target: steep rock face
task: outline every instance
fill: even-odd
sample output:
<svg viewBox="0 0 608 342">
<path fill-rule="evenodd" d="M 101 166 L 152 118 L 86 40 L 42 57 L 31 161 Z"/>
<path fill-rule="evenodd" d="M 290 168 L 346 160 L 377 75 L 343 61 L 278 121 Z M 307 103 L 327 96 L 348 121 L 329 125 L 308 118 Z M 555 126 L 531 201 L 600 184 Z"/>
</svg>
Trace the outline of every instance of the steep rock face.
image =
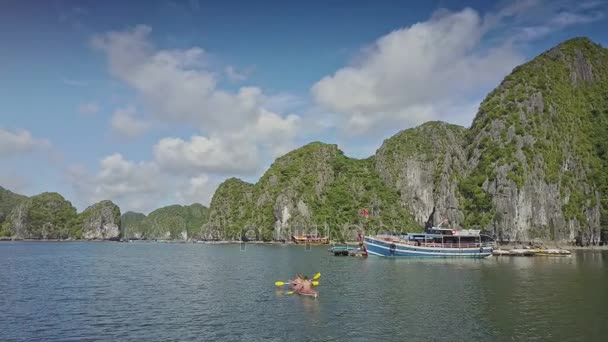
<svg viewBox="0 0 608 342">
<path fill-rule="evenodd" d="M 121 224 L 120 208 L 111 201 L 107 200 L 95 204 L 87 208 L 79 215 L 79 219 L 82 223 L 82 238 L 89 240 L 119 240 L 121 232 L 120 230 Z"/>
<path fill-rule="evenodd" d="M 12 210 L 17 206 L 23 201 L 27 199 L 27 197 L 22 195 L 16 194 L 7 189 L 0 186 L 0 236 L 9 236 L 12 234 L 8 228 L 8 223 L 5 230 L 2 225 Z"/>
<path fill-rule="evenodd" d="M 34 239 L 65 239 L 69 237 L 77 237 L 77 218 L 76 209 L 70 203 L 57 193 L 44 193 L 31 197 L 23 201 L 12 210 L 5 223 L 4 227 L 11 232 L 11 235 L 17 238 Z"/>
<path fill-rule="evenodd" d="M 605 138 L 608 133 L 608 54 L 606 50 L 586 39 L 579 38 L 565 42 L 516 69 L 484 100 L 469 132 L 467 152 L 470 166 L 459 184 L 466 216 L 465 225 L 481 227 L 492 231 L 502 240 L 523 241 L 534 239 L 572 241 L 576 240 L 582 244 L 595 244 L 599 242 L 601 223 L 606 207 L 606 147 Z"/>
<path fill-rule="evenodd" d="M 397 189 L 400 195 L 401 205 L 407 208 L 409 212 L 413 214 L 418 224 L 424 225 L 428 222 L 435 225 L 447 220 L 450 225 L 458 225 L 463 222 L 464 216 L 460 208 L 457 192 L 457 176 L 463 173 L 466 166 L 466 158 L 464 150 L 466 128 L 441 122 L 428 122 L 418 127 L 405 130 L 384 141 L 380 149 L 376 152 L 375 167 L 382 178 L 388 185 Z"/>
<path fill-rule="evenodd" d="M 208 208 L 198 203 L 196 203 L 189 206 L 173 205 L 160 208 L 153 211 L 147 216 L 136 213 L 129 214 L 127 217 L 127 224 L 124 228 L 127 232 L 128 237 L 132 238 L 149 239 L 169 239 L 186 240 L 200 236 L 203 226 L 208 220 Z M 142 220 L 141 216 L 144 216 Z"/>
<path fill-rule="evenodd" d="M 322 200 L 324 194 L 329 183 L 333 182 L 335 176 L 332 163 L 340 152 L 336 145 L 332 145 L 314 142 L 284 155 L 276 160 L 261 178 L 257 185 L 257 195 L 254 212 L 260 213 L 254 217 L 254 225 L 260 228 L 265 239 L 269 239 L 273 237 L 277 239 L 288 239 L 293 231 L 312 227 L 313 222 L 309 208 L 312 202 Z"/>
<path fill-rule="evenodd" d="M 210 219 L 207 230 L 217 232 L 229 232 L 228 238 L 242 238 L 268 240 L 274 239 L 287 240 L 294 234 L 317 232 L 323 235 L 329 234 L 338 239 L 347 239 L 363 228 L 369 230 L 376 229 L 393 230 L 416 229 L 411 216 L 400 204 L 397 192 L 384 183 L 374 168 L 373 158 L 361 160 L 348 158 L 334 145 L 315 142 L 293 151 L 277 159 L 254 186 L 236 179 L 231 179 L 220 185 L 212 200 Z M 370 213 L 370 218 L 363 220 L 359 212 L 361 208 L 367 208 Z"/>
<path fill-rule="evenodd" d="M 141 239 L 142 237 L 142 223 L 146 217 L 146 214 L 129 211 L 122 214 L 121 219 L 122 234 L 123 238 L 128 239 L 132 238 Z"/>
<path fill-rule="evenodd" d="M 236 178 L 230 178 L 221 184 L 216 190 L 211 201 L 209 215 L 209 222 L 203 226 L 203 238 L 207 240 L 237 240 L 243 235 L 253 239 L 258 239 L 260 236 L 254 236 L 256 231 L 248 226 L 252 220 L 252 210 L 254 206 L 255 189 L 253 185 Z"/>
</svg>

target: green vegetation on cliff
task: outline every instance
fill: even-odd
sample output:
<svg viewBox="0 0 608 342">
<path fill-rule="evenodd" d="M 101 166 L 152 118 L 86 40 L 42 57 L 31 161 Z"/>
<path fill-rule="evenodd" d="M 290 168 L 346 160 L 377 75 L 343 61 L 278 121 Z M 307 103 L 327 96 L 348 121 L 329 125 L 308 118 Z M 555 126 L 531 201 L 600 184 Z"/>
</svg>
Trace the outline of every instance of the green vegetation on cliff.
<svg viewBox="0 0 608 342">
<path fill-rule="evenodd" d="M 335 145 L 314 142 L 286 154 L 276 160 L 255 185 L 249 184 L 237 179 L 230 179 L 219 186 L 211 201 L 210 220 L 206 227 L 207 235 L 231 239 L 246 238 L 267 240 L 276 239 L 288 239 L 291 234 L 317 230 L 323 234 L 328 226 L 331 236 L 340 239 L 350 225 L 364 224 L 366 229 L 379 229 L 383 227 L 388 230 L 418 229 L 411 217 L 399 204 L 398 193 L 385 184 L 374 169 L 373 159 L 359 160 L 346 157 Z M 367 208 L 372 216 L 363 222 L 360 213 L 361 208 Z"/>
<path fill-rule="evenodd" d="M 19 238 L 36 239 L 64 239 L 74 235 L 74 233 L 77 228 L 77 216 L 76 209 L 58 193 L 50 193 L 46 192 L 29 198 L 23 201 L 13 209 L 3 225 L 3 230 L 11 232 L 10 236 L 15 236 Z"/>
<path fill-rule="evenodd" d="M 312 143 L 278 158 L 255 185 L 236 180 L 229 180 L 218 188 L 211 203 L 209 223 L 204 230 L 214 232 L 228 232 L 235 238 L 239 231 L 263 239 L 286 237 L 285 228 L 312 227 L 327 223 L 333 232 L 346 225 L 359 223 L 361 206 L 372 210 L 374 219 L 382 220 L 389 230 L 418 229 L 426 223 L 437 224 L 446 220 L 450 226 L 476 227 L 491 231 L 498 239 L 509 240 L 550 239 L 591 244 L 599 243 L 601 229 L 608 233 L 608 114 L 608 50 L 584 38 L 577 38 L 565 42 L 517 68 L 484 100 L 470 129 L 439 122 L 430 122 L 415 128 L 405 130 L 386 140 L 375 156 L 363 161 L 346 158 L 334 145 Z"/>
<path fill-rule="evenodd" d="M 121 216 L 119 206 L 108 200 L 104 200 L 86 208 L 78 217 L 77 222 L 77 234 L 76 238 L 93 239 L 109 239 L 114 240 L 120 238 Z"/>
<path fill-rule="evenodd" d="M 505 223 L 502 217 L 509 214 L 508 205 L 497 202 L 495 198 L 506 192 L 532 195 L 533 191 L 545 191 L 546 199 L 532 204 L 532 211 L 558 210 L 550 220 L 530 218 L 536 231 L 535 237 L 564 239 L 573 233 L 567 229 L 568 221 L 579 227 L 575 233 L 582 240 L 597 242 L 599 238 L 597 212 L 601 211 L 602 226 L 606 227 L 606 211 L 608 203 L 607 178 L 608 166 L 606 137 L 608 132 L 608 50 L 584 38 L 577 38 L 565 42 L 517 68 L 484 100 L 468 134 L 471 171 L 460 181 L 460 189 L 465 200 L 464 207 L 466 214 L 465 224 L 500 229 Z M 518 190 L 511 190 L 509 183 Z"/>
<path fill-rule="evenodd" d="M 202 225 L 208 221 L 208 208 L 200 204 L 196 203 L 189 206 L 173 205 L 157 209 L 153 211 L 147 216 L 139 213 L 129 212 L 123 214 L 122 219 L 123 232 L 127 232 L 125 238 L 167 239 L 185 239 L 200 236 Z"/>
<path fill-rule="evenodd" d="M 22 195 L 16 194 L 0 186 L 0 237 L 5 236 L 10 236 L 11 234 L 7 224 L 6 228 L 2 228 L 4 227 L 3 223 L 9 215 L 11 211 L 23 201 L 27 199 L 27 197 Z"/>
<path fill-rule="evenodd" d="M 516 68 L 482 102 L 470 129 L 441 122 L 431 122 L 402 131 L 385 141 L 374 156 L 360 160 L 347 157 L 335 145 L 313 142 L 277 158 L 255 185 L 235 178 L 228 179 L 217 188 L 209 209 L 201 205 L 164 207 L 146 215 L 128 212 L 121 217 L 129 237 L 171 239 L 200 236 L 209 239 L 289 239 L 291 234 L 329 230 L 332 238 L 339 239 L 352 237 L 352 231 L 365 227 L 368 234 L 378 230 L 392 231 L 419 230 L 423 225 L 444 222 L 453 227 L 478 228 L 490 231 L 499 239 L 514 241 L 535 239 L 573 241 L 586 245 L 608 239 L 608 99 L 608 50 L 585 38 L 576 38 L 567 41 Z M 82 237 L 84 216 L 76 217 L 75 209 L 58 194 L 42 194 L 28 199 L 0 188 L 0 235 L 31 237 Z M 116 213 L 107 213 L 91 220 L 103 225 L 107 216 L 114 223 Z M 363 220 L 360 208 L 369 210 L 370 218 Z"/>
</svg>

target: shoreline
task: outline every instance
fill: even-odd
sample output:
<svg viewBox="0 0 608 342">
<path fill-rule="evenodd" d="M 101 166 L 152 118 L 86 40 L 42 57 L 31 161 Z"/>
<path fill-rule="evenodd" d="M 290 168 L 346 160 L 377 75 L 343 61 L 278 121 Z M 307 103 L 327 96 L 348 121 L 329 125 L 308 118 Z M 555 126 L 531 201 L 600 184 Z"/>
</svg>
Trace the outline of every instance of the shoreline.
<svg viewBox="0 0 608 342">
<path fill-rule="evenodd" d="M 64 240 L 60 239 L 22 239 L 0 238 L 0 244 L 3 242 L 42 242 L 59 243 L 64 242 L 68 243 L 79 242 L 88 242 L 121 243 L 151 243 L 190 244 L 219 245 L 232 245 L 244 243 L 254 245 L 281 245 L 306 246 L 304 245 L 319 246 L 351 245 L 354 246 L 359 245 L 359 241 L 339 242 L 331 242 L 327 244 L 298 244 L 291 241 L 249 241 L 227 240 L 214 241 L 194 240 L 133 240 L 129 241 L 109 240 L 84 240 L 68 239 Z M 608 245 L 586 246 L 581 246 L 565 244 L 545 243 L 540 244 L 545 248 L 558 249 L 578 250 L 601 251 L 608 251 Z M 515 249 L 529 246 L 524 244 L 505 244 L 503 245 L 498 245 L 496 249 L 504 250 Z"/>
</svg>

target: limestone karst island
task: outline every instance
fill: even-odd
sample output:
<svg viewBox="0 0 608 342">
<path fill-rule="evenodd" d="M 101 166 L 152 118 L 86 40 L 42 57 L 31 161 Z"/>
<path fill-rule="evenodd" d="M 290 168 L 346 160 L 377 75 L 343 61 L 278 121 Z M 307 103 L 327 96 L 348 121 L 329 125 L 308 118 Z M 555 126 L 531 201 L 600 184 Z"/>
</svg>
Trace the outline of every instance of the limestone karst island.
<svg viewBox="0 0 608 342">
<path fill-rule="evenodd" d="M 608 115 L 608 3 L 603 1 L 421 2 L 312 1 L 307 3 L 182 0 L 133 3 L 84 1 L 43 2 L 10 0 L 0 5 L 0 87 L 3 92 L 0 125 L 0 341 L 331 341 L 503 341 L 604 341 L 608 333 Z"/>
</svg>

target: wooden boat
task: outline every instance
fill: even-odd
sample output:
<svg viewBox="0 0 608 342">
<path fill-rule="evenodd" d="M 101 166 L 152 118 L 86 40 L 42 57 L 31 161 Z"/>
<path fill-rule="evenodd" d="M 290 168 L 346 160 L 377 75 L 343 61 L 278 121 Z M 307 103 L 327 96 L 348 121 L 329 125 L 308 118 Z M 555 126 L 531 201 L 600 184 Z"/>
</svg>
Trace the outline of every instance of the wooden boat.
<svg viewBox="0 0 608 342">
<path fill-rule="evenodd" d="M 491 256 L 495 243 L 493 239 L 486 235 L 480 234 L 480 230 L 465 230 L 433 227 L 428 229 L 425 233 L 410 233 L 398 236 L 392 235 L 378 235 L 374 237 L 364 237 L 364 245 L 368 253 L 379 256 L 400 257 L 460 257 L 481 258 Z"/>
<path fill-rule="evenodd" d="M 322 237 L 316 234 L 308 234 L 304 235 L 292 235 L 291 238 L 294 243 L 299 244 L 329 244 L 329 238 L 327 237 Z"/>
</svg>

